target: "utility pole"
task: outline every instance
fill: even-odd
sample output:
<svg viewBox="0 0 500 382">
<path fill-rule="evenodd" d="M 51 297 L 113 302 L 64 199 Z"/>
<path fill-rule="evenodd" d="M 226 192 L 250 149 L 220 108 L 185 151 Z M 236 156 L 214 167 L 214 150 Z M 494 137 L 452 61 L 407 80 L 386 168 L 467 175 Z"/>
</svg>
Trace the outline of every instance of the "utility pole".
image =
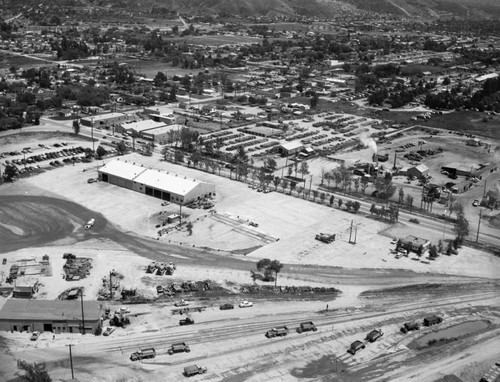
<svg viewBox="0 0 500 382">
<path fill-rule="evenodd" d="M 483 200 L 486 196 L 486 190 L 487 184 L 487 180 L 485 179 L 484 189 L 483 194 Z"/>
<path fill-rule="evenodd" d="M 349 243 L 353 243 L 352 242 L 351 240 L 352 236 L 353 220 L 351 220 L 350 230 Z"/>
<path fill-rule="evenodd" d="M 85 324 L 84 313 L 83 296 L 83 288 L 80 289 L 81 305 L 82 323 L 82 334 L 85 335 Z"/>
<path fill-rule="evenodd" d="M 357 226 L 355 227 L 355 231 L 354 244 L 358 243 L 357 242 L 357 233 L 358 227 Z"/>
<path fill-rule="evenodd" d="M 179 226 L 181 226 L 182 222 L 182 204 L 180 201 L 179 206 L 180 210 L 179 211 Z"/>
<path fill-rule="evenodd" d="M 110 300 L 113 300 L 113 293 L 112 278 L 112 273 L 114 272 L 110 271 Z"/>
<path fill-rule="evenodd" d="M 91 133 L 92 145 L 92 149 L 93 153 L 95 153 L 94 142 L 93 132 L 94 124 L 94 117 L 92 117 L 91 120 Z"/>
<path fill-rule="evenodd" d="M 480 229 L 480 225 L 482 217 L 482 214 L 483 210 L 481 209 L 480 211 L 478 225 L 477 233 L 476 238 L 476 243 L 478 243 Z"/>
<path fill-rule="evenodd" d="M 72 356 L 72 347 L 75 345 L 69 344 L 67 345 L 65 345 L 69 347 L 70 362 L 71 370 L 72 379 L 74 379 L 73 363 Z"/>
</svg>

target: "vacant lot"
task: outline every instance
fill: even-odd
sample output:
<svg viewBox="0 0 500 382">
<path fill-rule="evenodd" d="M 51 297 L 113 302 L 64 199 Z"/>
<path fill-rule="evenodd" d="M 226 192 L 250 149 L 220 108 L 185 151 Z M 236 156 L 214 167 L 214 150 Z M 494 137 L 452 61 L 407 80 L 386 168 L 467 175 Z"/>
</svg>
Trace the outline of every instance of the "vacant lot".
<svg viewBox="0 0 500 382">
<path fill-rule="evenodd" d="M 459 111 L 437 116 L 431 119 L 427 124 L 430 126 L 477 135 L 495 139 L 500 139 L 500 131 L 498 127 L 500 122 L 500 116 L 489 116 L 485 113 L 470 111 Z"/>
</svg>

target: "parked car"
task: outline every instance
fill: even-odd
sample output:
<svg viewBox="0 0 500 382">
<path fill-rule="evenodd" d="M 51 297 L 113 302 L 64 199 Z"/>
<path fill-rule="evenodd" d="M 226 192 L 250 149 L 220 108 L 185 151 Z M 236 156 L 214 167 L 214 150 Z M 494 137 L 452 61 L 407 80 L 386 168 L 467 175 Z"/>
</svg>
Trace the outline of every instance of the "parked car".
<svg viewBox="0 0 500 382">
<path fill-rule="evenodd" d="M 184 342 L 179 342 L 181 343 L 176 343 L 171 345 L 171 346 L 167 351 L 169 355 L 172 355 L 176 353 L 180 353 L 182 352 L 189 353 L 190 351 L 190 349 L 188 345 Z"/>
<path fill-rule="evenodd" d="M 471 204 L 475 207 L 479 206 L 479 200 L 474 200 L 473 204 Z"/>
<path fill-rule="evenodd" d="M 163 286 L 160 285 L 156 287 L 157 293 L 159 294 L 163 294 L 164 290 Z"/>
<path fill-rule="evenodd" d="M 222 310 L 227 310 L 234 309 L 234 305 L 229 303 L 225 303 L 225 304 L 220 305 L 219 309 Z"/>
<path fill-rule="evenodd" d="M 239 306 L 240 308 L 251 307 L 253 306 L 253 303 L 248 301 L 243 301 L 239 303 Z"/>
<path fill-rule="evenodd" d="M 289 332 L 289 328 L 288 330 L 287 326 L 282 326 L 273 328 L 272 329 L 267 331 L 265 335 L 268 338 L 272 338 L 282 336 L 286 336 Z"/>
<path fill-rule="evenodd" d="M 112 326 L 108 326 L 108 328 L 107 326 L 103 332 L 104 337 L 105 336 L 108 336 L 114 332 L 116 328 Z"/>
<path fill-rule="evenodd" d="M 151 358 L 155 358 L 156 354 L 155 349 L 153 348 L 143 348 L 145 349 L 141 349 L 136 352 L 132 353 L 130 357 L 131 361 L 135 361 L 145 359 Z"/>
<path fill-rule="evenodd" d="M 299 334 L 303 332 L 313 331 L 317 331 L 317 329 L 313 322 L 311 321 L 307 322 L 300 323 L 300 325 L 297 329 L 297 331 Z"/>
<path fill-rule="evenodd" d="M 122 306 L 121 308 L 116 310 L 115 313 L 118 314 L 122 314 L 131 313 L 130 309 L 126 307 Z"/>
<path fill-rule="evenodd" d="M 201 367 L 196 365 L 192 365 L 184 368 L 184 374 L 186 377 L 190 377 L 194 375 L 203 374 L 207 372 L 207 368 L 205 367 Z"/>
<path fill-rule="evenodd" d="M 31 341 L 35 341 L 39 338 L 40 334 L 40 332 L 39 331 L 35 331 L 33 332 L 32 333 L 30 339 Z"/>
<path fill-rule="evenodd" d="M 2 262 L 3 266 L 4 265 L 7 263 L 7 259 L 5 257 Z"/>
<path fill-rule="evenodd" d="M 361 350 L 365 348 L 365 344 L 361 341 L 358 340 L 358 341 L 353 342 L 347 352 L 353 355 L 355 355 L 357 351 Z"/>
<path fill-rule="evenodd" d="M 369 333 L 367 334 L 366 339 L 367 340 L 370 342 L 374 342 L 383 335 L 383 331 L 380 329 L 374 329 Z"/>
<path fill-rule="evenodd" d="M 188 302 L 183 299 L 181 299 L 181 300 L 175 303 L 174 305 L 177 307 L 188 306 L 189 304 L 189 302 Z"/>
<path fill-rule="evenodd" d="M 417 330 L 421 329 L 420 328 L 420 324 L 418 322 L 414 321 L 415 322 L 411 322 L 403 323 L 405 324 L 401 327 L 400 331 L 405 334 L 410 331 Z"/>
<path fill-rule="evenodd" d="M 191 325 L 195 323 L 195 322 L 192 318 L 188 317 L 184 318 L 186 319 L 182 319 L 179 321 L 179 325 L 183 326 L 187 325 Z"/>
</svg>

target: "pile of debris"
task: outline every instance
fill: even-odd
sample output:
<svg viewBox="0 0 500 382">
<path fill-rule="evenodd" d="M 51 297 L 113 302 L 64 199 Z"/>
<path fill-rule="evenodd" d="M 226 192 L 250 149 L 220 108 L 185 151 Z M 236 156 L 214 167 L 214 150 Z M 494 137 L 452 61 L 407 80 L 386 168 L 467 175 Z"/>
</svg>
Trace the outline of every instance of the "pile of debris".
<svg viewBox="0 0 500 382">
<path fill-rule="evenodd" d="M 296 295 L 307 294 L 339 294 L 343 292 L 335 288 L 331 287 L 321 287 L 299 286 L 278 286 L 276 287 L 268 285 L 252 285 L 248 286 L 242 286 L 240 289 L 241 293 L 248 294 L 292 294 Z"/>
<path fill-rule="evenodd" d="M 62 258 L 67 260 L 63 267 L 65 274 L 64 278 L 68 281 L 77 281 L 84 278 L 89 275 L 92 268 L 92 259 L 88 258 L 79 258 L 74 255 L 70 253 L 65 253 Z"/>
<path fill-rule="evenodd" d="M 162 262 L 151 262 L 153 263 L 149 264 L 146 270 L 146 273 L 162 276 L 165 275 L 173 275 L 175 270 L 176 270 L 176 266 L 175 264 L 171 262 L 167 264 Z"/>
<path fill-rule="evenodd" d="M 195 281 L 197 282 L 190 281 L 186 281 L 182 283 L 178 283 L 174 282 L 169 285 L 162 287 L 162 294 L 168 296 L 173 296 L 180 293 L 198 292 L 202 292 L 214 290 L 223 289 L 222 287 L 215 285 L 209 280 L 203 281 Z"/>
<path fill-rule="evenodd" d="M 121 284 L 120 280 L 125 277 L 114 270 L 111 273 L 111 277 L 106 276 L 102 278 L 102 286 L 99 290 L 97 300 L 110 300 L 111 297 L 115 298 L 119 296 L 118 292 L 121 288 Z M 110 278 L 112 284 L 110 288 Z M 111 295 L 112 292 L 112 296 Z"/>
</svg>

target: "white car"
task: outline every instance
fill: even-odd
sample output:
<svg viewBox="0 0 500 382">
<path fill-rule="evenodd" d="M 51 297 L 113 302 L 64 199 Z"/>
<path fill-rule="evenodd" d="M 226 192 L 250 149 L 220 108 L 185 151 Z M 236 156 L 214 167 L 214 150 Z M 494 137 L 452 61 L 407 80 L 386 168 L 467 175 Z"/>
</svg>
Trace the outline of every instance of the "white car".
<svg viewBox="0 0 500 382">
<path fill-rule="evenodd" d="M 108 336 L 114 332 L 116 328 L 111 326 L 107 326 L 103 332 L 103 335 L 106 336 Z"/>
<path fill-rule="evenodd" d="M 186 301 L 182 299 L 182 300 L 179 301 L 174 304 L 177 307 L 188 306 L 189 304 L 190 303 Z"/>
<path fill-rule="evenodd" d="M 40 334 L 40 332 L 38 331 L 34 331 L 30 337 L 31 342 L 32 341 L 36 341 L 39 338 Z"/>
<path fill-rule="evenodd" d="M 240 308 L 251 307 L 253 306 L 253 303 L 248 301 L 243 301 L 239 303 L 239 306 Z"/>
<path fill-rule="evenodd" d="M 122 306 L 121 308 L 116 310 L 115 313 L 116 314 L 122 314 L 131 313 L 130 309 L 126 307 Z"/>
</svg>

